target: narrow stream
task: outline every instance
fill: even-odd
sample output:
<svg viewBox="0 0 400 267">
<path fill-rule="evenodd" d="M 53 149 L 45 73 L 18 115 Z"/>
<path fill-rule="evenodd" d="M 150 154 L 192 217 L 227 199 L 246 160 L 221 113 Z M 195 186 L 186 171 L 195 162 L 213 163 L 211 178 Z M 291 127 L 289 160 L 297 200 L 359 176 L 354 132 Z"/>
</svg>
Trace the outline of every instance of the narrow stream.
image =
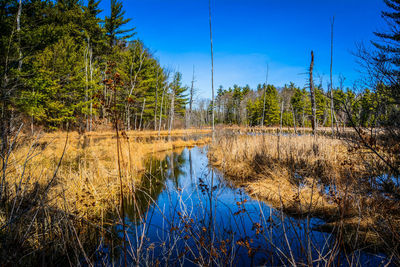
<svg viewBox="0 0 400 267">
<path fill-rule="evenodd" d="M 143 265 L 183 265 L 187 266 L 202 265 L 229 266 L 292 265 L 294 261 L 312 265 L 317 263 L 325 265 L 331 255 L 335 264 L 347 266 L 351 265 L 378 266 L 387 262 L 385 255 L 378 255 L 363 251 L 345 251 L 344 249 L 332 250 L 335 245 L 334 234 L 321 232 L 315 229 L 325 222 L 316 218 L 296 218 L 288 216 L 273 208 L 264 202 L 252 199 L 241 189 L 233 186 L 217 171 L 208 165 L 207 146 L 171 152 L 163 159 L 156 159 L 156 155 L 148 160 L 147 169 L 139 186 L 133 189 L 136 193 L 125 199 L 128 247 L 128 262 Z M 119 226 L 120 235 L 123 235 Z"/>
</svg>

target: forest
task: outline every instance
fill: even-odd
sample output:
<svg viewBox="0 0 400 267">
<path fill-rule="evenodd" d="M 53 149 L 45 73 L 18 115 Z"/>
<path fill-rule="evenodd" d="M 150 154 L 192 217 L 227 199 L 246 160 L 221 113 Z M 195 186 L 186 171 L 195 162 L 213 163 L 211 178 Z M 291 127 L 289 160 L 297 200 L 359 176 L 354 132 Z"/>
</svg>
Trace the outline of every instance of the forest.
<svg viewBox="0 0 400 267">
<path fill-rule="evenodd" d="M 1 28 L 3 33 L 1 42 L 2 52 L 2 110 L 3 122 L 23 121 L 26 126 L 42 129 L 46 131 L 71 129 L 82 131 L 91 131 L 111 121 L 110 105 L 114 94 L 116 94 L 118 112 L 125 130 L 164 129 L 194 126 L 198 127 L 210 125 L 212 101 L 205 99 L 197 99 L 195 85 L 188 86 L 182 84 L 182 74 L 161 66 L 157 59 L 146 47 L 144 42 L 135 38 L 135 30 L 124 27 L 131 19 L 125 18 L 122 2 L 111 1 L 111 13 L 105 17 L 104 21 L 99 18 L 99 1 L 88 1 L 86 5 L 77 1 L 2 1 Z M 219 87 L 214 106 L 216 123 L 228 125 L 255 126 L 259 125 L 276 126 L 280 124 L 280 116 L 284 126 L 310 126 L 312 113 L 308 88 L 300 87 L 288 81 L 288 85 L 280 88 L 264 83 L 254 87 L 234 85 L 226 89 Z M 321 80 L 315 90 L 317 122 L 322 126 L 340 125 L 351 126 L 342 109 L 342 103 L 346 104 L 357 122 L 364 126 L 373 125 L 379 115 L 374 113 L 380 100 L 376 90 L 368 88 L 356 92 L 341 85 L 333 90 L 333 107 L 330 98 L 330 86 L 324 87 Z M 115 71 L 120 75 L 121 83 L 115 91 L 110 91 L 105 84 L 110 77 L 106 67 L 116 62 Z M 15 125 L 2 125 L 3 129 L 19 127 Z M 16 26 L 16 14 L 19 20 Z"/>
<path fill-rule="evenodd" d="M 170 265 L 193 266 L 295 266 L 299 265 L 346 266 L 395 266 L 400 264 L 400 68 L 400 0 L 384 0 L 386 9 L 380 13 L 389 30 L 372 33 L 377 38 L 368 45 L 359 45 L 353 53 L 363 72 L 361 85 L 349 87 L 343 74 L 333 83 L 334 17 L 331 21 L 330 74 L 327 82 L 315 72 L 314 52 L 301 56 L 307 59 L 305 86 L 287 80 L 284 86 L 273 85 L 268 77 L 253 88 L 246 84 L 218 87 L 214 96 L 214 65 L 211 0 L 208 7 L 211 51 L 211 88 L 198 88 L 194 61 L 190 84 L 184 84 L 182 72 L 161 64 L 157 54 L 146 46 L 146 40 L 138 39 L 134 21 L 127 16 L 123 0 L 110 0 L 110 10 L 102 17 L 101 0 L 0 0 L 0 93 L 1 111 L 0 258 L 6 266 L 64 265 L 69 266 L 149 266 Z M 199 90 L 213 91 L 211 99 L 200 96 Z"/>
</svg>

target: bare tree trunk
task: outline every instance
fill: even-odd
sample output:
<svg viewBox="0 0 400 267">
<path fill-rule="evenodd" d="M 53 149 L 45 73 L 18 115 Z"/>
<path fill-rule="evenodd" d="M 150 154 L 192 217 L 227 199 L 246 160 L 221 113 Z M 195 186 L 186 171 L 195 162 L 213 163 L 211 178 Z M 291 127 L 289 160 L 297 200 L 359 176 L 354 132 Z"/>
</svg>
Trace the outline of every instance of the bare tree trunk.
<svg viewBox="0 0 400 267">
<path fill-rule="evenodd" d="M 89 111 L 90 116 L 89 127 L 89 131 L 92 131 L 93 117 L 93 92 L 92 88 L 93 82 L 93 67 L 92 63 L 93 59 L 93 53 L 92 48 L 90 48 L 89 59 L 90 78 L 90 113 Z"/>
<path fill-rule="evenodd" d="M 129 132 L 131 127 L 130 122 L 130 115 L 131 117 L 130 110 L 130 104 L 128 103 L 126 108 L 127 110 L 126 109 L 127 117 L 126 115 L 127 123 L 127 129 Z"/>
<path fill-rule="evenodd" d="M 6 169 L 8 154 L 7 156 L 9 145 L 9 136 L 11 131 L 12 117 L 11 111 L 9 110 L 10 100 L 10 95 L 14 88 L 10 88 L 8 73 L 9 71 L 9 65 L 11 44 L 12 44 L 15 33 L 13 29 L 9 38 L 8 42 L 8 46 L 5 53 L 5 62 L 3 72 L 3 80 L 1 81 L 0 90 L 1 112 L 0 129 L 1 143 L 0 152 L 0 156 L 2 163 L 2 176 L 0 184 L 0 201 L 6 197 L 7 191 L 7 183 L 5 182 L 6 176 Z M 18 43 L 18 71 L 20 71 L 22 67 L 22 53 L 20 43 L 20 35 L 21 30 L 20 23 L 20 19 L 22 11 L 22 0 L 19 0 L 19 2 L 16 19 L 16 31 Z"/>
<path fill-rule="evenodd" d="M 135 116 L 134 129 L 137 130 L 137 114 L 135 111 Z"/>
<path fill-rule="evenodd" d="M 17 15 L 16 20 L 16 29 L 18 40 L 18 57 L 19 55 L 18 62 L 18 71 L 20 72 L 22 68 L 23 60 L 23 56 L 21 46 L 21 23 L 22 5 L 22 0 L 19 0 L 18 7 Z M 32 114 L 31 121 L 31 131 L 33 135 L 34 129 L 34 117 Z"/>
<path fill-rule="evenodd" d="M 34 132 L 34 116 L 31 116 L 31 133 L 33 136 Z"/>
<path fill-rule="evenodd" d="M 89 81 L 88 74 L 88 67 L 89 63 L 88 63 L 89 45 L 89 38 L 87 41 L 87 46 L 85 50 L 84 56 L 85 68 L 85 105 L 87 104 L 88 100 L 88 90 L 89 84 L 88 86 Z M 85 114 L 86 126 L 86 131 L 90 130 L 89 129 L 89 119 L 88 114 Z"/>
<path fill-rule="evenodd" d="M 164 106 L 164 110 L 166 118 L 166 119 L 163 124 L 163 130 L 167 130 L 169 127 L 169 119 L 171 119 L 167 116 L 169 116 L 168 113 L 169 115 L 168 105 L 168 101 L 165 101 Z M 167 90 L 166 92 L 168 92 Z"/>
<path fill-rule="evenodd" d="M 211 56 L 211 75 L 212 95 L 212 101 L 211 105 L 212 117 L 211 115 L 212 123 L 212 141 L 215 141 L 215 129 L 214 108 L 215 102 L 214 95 L 214 72 L 213 51 L 212 30 L 211 9 L 211 0 L 209 0 L 209 16 L 210 36 Z M 212 170 L 211 186 L 210 195 L 210 226 L 209 228 L 210 232 L 210 236 L 211 238 L 212 229 L 211 225 L 212 221 L 212 204 L 213 192 L 214 184 L 213 186 L 214 174 Z M 211 261 L 211 256 L 210 258 L 210 263 Z"/>
<path fill-rule="evenodd" d="M 263 94 L 263 110 L 261 126 L 263 127 L 264 125 L 265 115 L 265 111 L 266 95 L 266 91 L 268 84 L 268 79 L 269 69 L 269 65 L 267 64 L 266 80 Z"/>
<path fill-rule="evenodd" d="M 225 107 L 226 105 L 226 98 L 224 98 L 224 101 L 222 115 L 222 119 L 224 122 L 225 124 L 225 119 L 226 113 L 225 115 L 226 111 Z"/>
<path fill-rule="evenodd" d="M 339 126 L 340 128 L 340 123 L 342 123 L 343 131 L 344 133 L 346 122 L 347 124 L 346 120 L 346 116 L 339 118 L 339 120 L 336 120 L 336 126 L 338 134 L 340 130 Z M 339 75 L 339 87 L 342 92 L 344 88 L 344 85 L 345 77 L 341 75 Z"/>
<path fill-rule="evenodd" d="M 282 131 L 283 117 L 283 110 L 284 102 L 283 100 L 281 104 L 280 115 L 280 135 Z"/>
<path fill-rule="evenodd" d="M 130 70 L 130 78 L 131 88 L 128 97 L 131 97 L 134 89 L 135 89 L 136 84 L 137 80 L 137 77 L 140 72 L 141 71 L 144 60 L 144 50 L 143 50 L 140 56 L 139 61 L 140 62 L 138 71 L 137 71 L 132 80 L 133 72 L 133 68 L 134 60 L 135 58 L 132 59 Z"/>
<path fill-rule="evenodd" d="M 194 92 L 195 73 L 195 68 L 193 65 L 193 72 L 191 86 L 190 93 L 189 108 L 188 121 L 187 128 L 190 128 L 191 126 L 191 122 L 192 108 Z"/>
<path fill-rule="evenodd" d="M 175 91 L 173 88 L 172 93 L 171 105 L 170 112 L 170 116 L 169 133 L 169 142 L 171 139 L 171 133 L 173 125 L 174 115 L 175 95 Z"/>
<path fill-rule="evenodd" d="M 334 112 L 334 117 L 336 128 L 336 133 L 339 134 L 339 127 L 338 122 L 340 119 L 339 117 L 339 120 Z"/>
<path fill-rule="evenodd" d="M 200 125 L 201 129 L 203 125 L 203 112 L 204 111 L 200 110 Z"/>
<path fill-rule="evenodd" d="M 213 52 L 213 48 L 212 33 L 212 29 L 211 10 L 211 0 L 209 0 L 209 19 L 210 33 L 210 37 L 211 55 L 211 77 L 212 95 L 212 102 L 211 106 L 212 110 L 212 138 L 214 142 L 215 137 L 214 112 L 214 71 Z"/>
<path fill-rule="evenodd" d="M 162 119 L 163 105 L 165 92 L 165 88 L 164 88 L 162 96 L 160 108 L 160 112 L 159 123 L 158 136 L 160 136 L 161 126 Z"/>
<path fill-rule="evenodd" d="M 106 84 L 104 84 L 103 94 L 104 98 L 105 103 L 106 102 L 104 105 L 102 105 L 102 113 L 103 119 L 105 119 L 107 123 L 106 108 L 106 107 L 108 103 L 106 101 L 107 101 L 107 88 Z M 107 63 L 106 63 L 104 72 L 104 76 L 103 80 L 105 80 L 107 77 L 105 73 L 106 73 L 107 69 Z"/>
<path fill-rule="evenodd" d="M 158 130 L 157 129 L 157 113 L 158 97 L 158 84 L 159 80 L 158 79 L 159 75 L 159 71 L 157 69 L 156 78 L 156 94 L 155 99 L 154 116 L 154 131 Z"/>
<path fill-rule="evenodd" d="M 316 113 L 315 90 L 314 92 L 313 76 L 314 58 L 314 54 L 312 50 L 311 53 L 311 62 L 309 72 L 309 82 L 311 98 L 312 112 L 312 129 L 313 135 L 315 135 L 317 130 Z"/>
<path fill-rule="evenodd" d="M 334 110 L 333 91 L 333 80 L 332 76 L 333 60 L 333 43 L 334 17 L 332 18 L 331 27 L 331 54 L 330 73 L 330 95 L 331 103 L 330 101 L 331 111 L 331 122 L 332 134 L 332 138 L 334 135 Z"/>
<path fill-rule="evenodd" d="M 135 58 L 134 56 L 132 59 L 130 69 L 130 84 L 131 86 L 128 97 L 127 110 L 127 117 L 129 118 L 127 122 L 127 127 L 129 131 L 130 129 L 130 104 L 129 99 L 131 98 L 136 85 L 138 75 L 140 72 L 141 71 L 144 60 L 144 50 L 142 50 L 139 60 L 139 67 L 137 73 L 136 71 L 134 76 L 133 73 L 133 66 Z M 136 117 L 135 119 L 135 131 L 136 129 Z M 137 115 L 138 114 L 134 115 L 137 116 Z"/>
<path fill-rule="evenodd" d="M 293 118 L 294 130 L 295 134 L 297 134 L 296 121 L 296 116 L 293 106 L 291 107 L 292 109 Z"/>
<path fill-rule="evenodd" d="M 142 125 L 142 121 L 144 109 L 145 108 L 146 98 L 144 98 L 142 109 L 141 114 L 139 126 L 139 132 L 141 129 Z"/>
<path fill-rule="evenodd" d="M 278 134 L 277 143 L 278 160 L 280 160 L 280 139 L 282 132 L 283 113 L 283 109 L 284 101 L 281 102 L 280 115 L 280 126 Z"/>
<path fill-rule="evenodd" d="M 19 0 L 19 3 L 18 8 L 16 21 L 17 27 L 18 45 L 18 52 L 19 56 L 18 65 L 18 70 L 20 71 L 22 67 L 22 58 L 21 41 L 21 26 L 20 21 L 22 10 L 22 0 Z"/>
</svg>

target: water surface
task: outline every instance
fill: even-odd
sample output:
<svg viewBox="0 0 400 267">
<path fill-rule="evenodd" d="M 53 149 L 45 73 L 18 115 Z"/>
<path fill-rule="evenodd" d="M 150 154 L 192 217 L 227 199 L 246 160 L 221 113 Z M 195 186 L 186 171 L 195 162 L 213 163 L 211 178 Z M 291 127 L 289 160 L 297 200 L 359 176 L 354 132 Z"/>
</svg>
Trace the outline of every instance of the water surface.
<svg viewBox="0 0 400 267">
<path fill-rule="evenodd" d="M 135 193 L 125 199 L 128 247 L 128 261 L 142 265 L 166 264 L 173 265 L 229 265 L 233 266 L 270 265 L 291 265 L 294 261 L 306 264 L 316 264 L 319 259 L 321 265 L 326 264 L 330 256 L 334 258 L 336 264 L 345 265 L 377 266 L 386 262 L 384 255 L 374 255 L 365 251 L 331 250 L 336 246 L 334 234 L 317 231 L 318 227 L 324 224 L 323 220 L 316 218 L 293 218 L 273 208 L 266 203 L 251 198 L 240 188 L 236 188 L 225 179 L 221 173 L 209 166 L 207 155 L 207 146 L 171 152 L 164 159 L 158 159 L 156 154 L 148 160 L 146 172 L 137 186 L 132 189 Z M 322 256 L 326 259 L 321 261 Z"/>
</svg>

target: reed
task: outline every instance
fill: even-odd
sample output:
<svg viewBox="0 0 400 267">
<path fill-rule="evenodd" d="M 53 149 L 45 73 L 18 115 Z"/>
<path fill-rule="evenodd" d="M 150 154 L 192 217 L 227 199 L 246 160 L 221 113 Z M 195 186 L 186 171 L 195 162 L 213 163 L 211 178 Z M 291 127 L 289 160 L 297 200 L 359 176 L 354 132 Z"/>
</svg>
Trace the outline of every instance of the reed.
<svg viewBox="0 0 400 267">
<path fill-rule="evenodd" d="M 330 230 L 340 227 L 347 229 L 346 236 L 349 242 L 381 246 L 388 243 L 383 237 L 388 232 L 393 232 L 393 223 L 399 224 L 400 220 L 394 209 L 398 212 L 399 208 L 395 200 L 385 197 L 375 186 L 377 179 L 387 171 L 376 156 L 361 149 L 354 150 L 341 140 L 320 136 L 316 138 L 310 135 L 289 135 L 281 136 L 268 134 L 254 136 L 244 135 L 235 135 L 230 137 L 220 136 L 217 142 L 211 145 L 208 156 L 211 164 L 223 172 L 229 180 L 237 186 L 243 187 L 255 198 L 263 200 L 276 208 L 291 214 L 303 216 L 316 216 L 326 220 L 325 230 Z M 385 220 L 391 224 L 382 226 L 382 214 L 388 215 Z M 391 207 L 382 213 L 382 207 Z"/>
</svg>

